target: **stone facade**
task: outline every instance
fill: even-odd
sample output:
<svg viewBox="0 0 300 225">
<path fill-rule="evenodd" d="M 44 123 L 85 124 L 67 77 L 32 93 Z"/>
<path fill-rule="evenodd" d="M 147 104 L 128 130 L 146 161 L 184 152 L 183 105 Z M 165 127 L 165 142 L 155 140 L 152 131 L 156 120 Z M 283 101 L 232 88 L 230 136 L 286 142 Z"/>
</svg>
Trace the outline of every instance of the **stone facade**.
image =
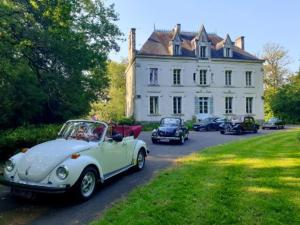
<svg viewBox="0 0 300 225">
<path fill-rule="evenodd" d="M 198 33 L 182 32 L 178 23 L 173 31 L 155 31 L 139 52 L 135 48 L 135 30 L 131 30 L 129 41 L 129 65 L 126 71 L 126 116 L 132 116 L 138 121 L 157 121 L 166 116 L 179 116 L 188 121 L 197 115 L 212 115 L 224 117 L 228 116 L 249 114 L 260 120 L 264 119 L 263 104 L 263 80 L 262 65 L 263 61 L 248 53 L 244 49 L 244 37 L 238 38 L 235 45 L 228 34 L 224 40 L 214 34 L 207 34 L 203 25 Z"/>
</svg>

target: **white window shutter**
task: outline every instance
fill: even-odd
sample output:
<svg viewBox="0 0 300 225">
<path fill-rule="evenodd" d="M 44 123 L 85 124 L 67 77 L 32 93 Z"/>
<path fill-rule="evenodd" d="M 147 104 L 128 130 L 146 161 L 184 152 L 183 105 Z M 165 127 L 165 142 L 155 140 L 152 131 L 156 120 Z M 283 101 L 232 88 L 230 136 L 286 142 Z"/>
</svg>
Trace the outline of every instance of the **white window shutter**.
<svg viewBox="0 0 300 225">
<path fill-rule="evenodd" d="M 209 101 L 210 109 L 210 114 L 213 115 L 214 114 L 213 101 L 213 97 L 210 97 L 209 99 L 210 103 Z"/>
<path fill-rule="evenodd" d="M 194 103 L 195 109 L 195 115 L 199 114 L 199 100 L 197 96 L 194 98 L 195 105 Z"/>
</svg>

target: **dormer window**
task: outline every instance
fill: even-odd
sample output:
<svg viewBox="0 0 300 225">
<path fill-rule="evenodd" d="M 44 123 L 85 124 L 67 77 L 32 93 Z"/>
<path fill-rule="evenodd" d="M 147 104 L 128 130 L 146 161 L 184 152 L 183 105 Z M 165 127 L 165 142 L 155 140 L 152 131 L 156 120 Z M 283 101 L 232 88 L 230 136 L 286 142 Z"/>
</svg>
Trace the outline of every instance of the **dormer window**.
<svg viewBox="0 0 300 225">
<path fill-rule="evenodd" d="M 230 53 L 231 49 L 227 47 L 226 49 L 225 47 L 225 57 L 229 57 L 232 55 L 230 54 L 231 52 Z"/>
<path fill-rule="evenodd" d="M 206 58 L 206 46 L 200 46 L 200 58 Z"/>
<path fill-rule="evenodd" d="M 174 55 L 180 55 L 180 45 L 179 44 L 175 44 L 174 47 Z"/>
</svg>

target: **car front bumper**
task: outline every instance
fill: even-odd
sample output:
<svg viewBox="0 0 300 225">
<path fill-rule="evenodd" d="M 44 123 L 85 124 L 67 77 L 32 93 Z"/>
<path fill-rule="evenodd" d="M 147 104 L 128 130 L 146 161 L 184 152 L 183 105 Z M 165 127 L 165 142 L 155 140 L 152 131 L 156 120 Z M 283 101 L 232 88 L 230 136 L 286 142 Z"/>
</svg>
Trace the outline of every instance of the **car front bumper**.
<svg viewBox="0 0 300 225">
<path fill-rule="evenodd" d="M 7 180 L 2 174 L 0 177 L 0 184 L 11 187 L 12 188 L 26 191 L 38 193 L 49 193 L 57 194 L 64 193 L 71 189 L 70 185 L 66 185 L 63 187 L 45 186 L 40 185 L 36 185 L 24 183 L 15 182 Z"/>
<path fill-rule="evenodd" d="M 152 139 L 156 140 L 160 140 L 158 141 L 163 140 L 174 140 L 179 141 L 180 140 L 180 136 L 176 137 L 172 137 L 158 136 L 152 136 Z"/>
</svg>

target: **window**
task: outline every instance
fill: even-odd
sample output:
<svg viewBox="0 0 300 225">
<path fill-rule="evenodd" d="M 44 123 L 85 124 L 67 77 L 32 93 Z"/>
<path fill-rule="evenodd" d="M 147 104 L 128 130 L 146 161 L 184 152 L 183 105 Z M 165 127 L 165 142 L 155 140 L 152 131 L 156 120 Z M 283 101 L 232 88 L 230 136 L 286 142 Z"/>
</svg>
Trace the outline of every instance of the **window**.
<svg viewBox="0 0 300 225">
<path fill-rule="evenodd" d="M 179 69 L 174 69 L 173 72 L 173 84 L 176 85 L 180 85 L 181 82 L 180 77 L 181 70 Z"/>
<path fill-rule="evenodd" d="M 200 46 L 200 58 L 206 58 L 206 46 Z"/>
<path fill-rule="evenodd" d="M 158 96 L 150 96 L 150 115 L 155 115 L 159 114 L 158 101 Z"/>
<path fill-rule="evenodd" d="M 174 44 L 174 55 L 180 55 L 180 45 L 176 44 L 175 46 Z"/>
<path fill-rule="evenodd" d="M 225 85 L 227 86 L 231 86 L 231 77 L 232 71 L 225 71 Z"/>
<path fill-rule="evenodd" d="M 253 97 L 246 97 L 246 113 L 251 114 L 252 113 L 253 103 Z"/>
<path fill-rule="evenodd" d="M 233 97 L 225 97 L 225 113 L 227 114 L 231 114 L 232 112 L 232 103 Z"/>
<path fill-rule="evenodd" d="M 207 75 L 206 77 L 207 73 L 207 70 L 200 70 L 200 80 L 199 84 L 202 85 L 206 85 L 207 83 Z"/>
<path fill-rule="evenodd" d="M 247 71 L 246 74 L 246 86 L 252 86 L 252 72 L 251 71 Z"/>
<path fill-rule="evenodd" d="M 193 73 L 193 81 L 196 82 L 196 73 Z"/>
<path fill-rule="evenodd" d="M 173 114 L 181 114 L 182 110 L 181 111 L 182 103 L 182 97 L 173 97 Z"/>
<path fill-rule="evenodd" d="M 199 113 L 202 114 L 208 114 L 208 104 L 209 98 L 207 97 L 199 97 Z"/>
<path fill-rule="evenodd" d="M 152 85 L 158 85 L 158 68 L 150 68 L 150 79 L 149 84 Z"/>
<path fill-rule="evenodd" d="M 225 51 L 225 57 L 230 57 L 230 53 L 231 49 L 230 48 L 226 48 Z"/>
</svg>

